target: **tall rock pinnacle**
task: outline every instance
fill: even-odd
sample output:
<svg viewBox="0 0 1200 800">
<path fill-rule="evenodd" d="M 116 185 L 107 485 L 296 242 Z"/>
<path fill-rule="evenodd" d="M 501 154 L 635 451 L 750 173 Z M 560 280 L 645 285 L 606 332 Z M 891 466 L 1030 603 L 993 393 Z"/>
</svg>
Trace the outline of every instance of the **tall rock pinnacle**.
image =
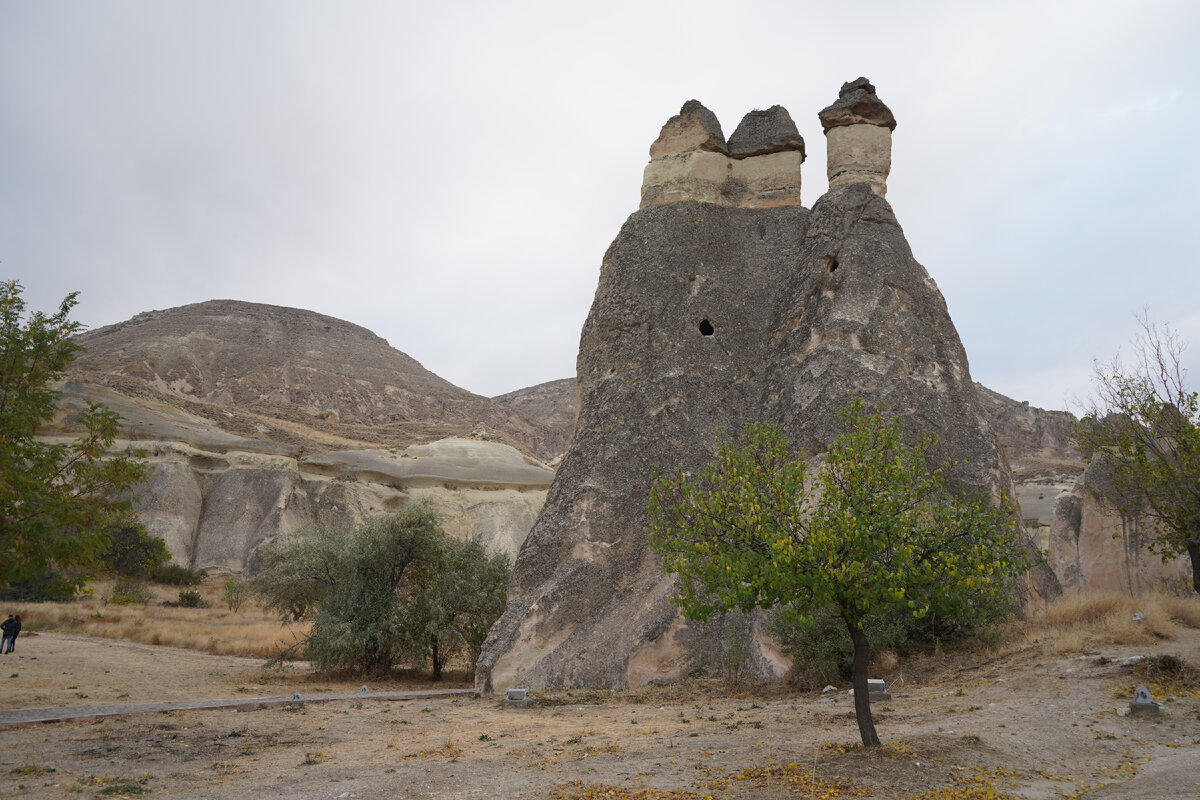
<svg viewBox="0 0 1200 800">
<path fill-rule="evenodd" d="M 477 665 L 477 683 L 483 691 L 585 687 L 615 688 L 674 678 L 708 666 L 730 636 L 738 636 L 749 654 L 748 672 L 762 678 L 780 678 L 790 664 L 752 618 L 732 615 L 702 624 L 686 622 L 672 603 L 676 580 L 662 572 L 647 540 L 646 500 L 655 473 L 698 469 L 711 460 L 721 431 L 737 431 L 747 422 L 771 419 L 809 456 L 820 454 L 840 431 L 837 411 L 855 397 L 884 401 L 893 413 L 905 415 L 910 433 L 921 428 L 939 433 L 942 455 L 965 463 L 952 476 L 959 487 L 998 495 L 1012 492 L 1009 470 L 997 450 L 970 378 L 966 356 L 936 284 L 913 257 L 891 208 L 872 181 L 850 181 L 833 186 L 809 211 L 798 204 L 799 134 L 750 136 L 759 129 L 781 130 L 782 115 L 772 109 L 773 120 L 742 122 L 726 151 L 652 152 L 641 209 L 630 217 L 605 255 L 594 302 L 583 329 L 578 360 L 579 416 L 574 440 L 552 483 L 545 505 L 515 563 L 508 607 L 490 633 Z M 716 164 L 728 178 L 733 164 L 785 156 L 796 162 L 795 203 L 755 206 L 716 190 L 691 161 L 690 183 L 662 181 L 669 158 L 722 158 Z M 847 95 L 849 115 L 875 121 L 840 123 L 833 129 L 867 125 L 890 134 L 870 86 L 854 84 Z M 1059 591 L 1052 573 L 1031 573 L 1027 598 L 1034 601 Z M 737 160 L 743 141 L 765 139 L 785 148 Z"/>
</svg>

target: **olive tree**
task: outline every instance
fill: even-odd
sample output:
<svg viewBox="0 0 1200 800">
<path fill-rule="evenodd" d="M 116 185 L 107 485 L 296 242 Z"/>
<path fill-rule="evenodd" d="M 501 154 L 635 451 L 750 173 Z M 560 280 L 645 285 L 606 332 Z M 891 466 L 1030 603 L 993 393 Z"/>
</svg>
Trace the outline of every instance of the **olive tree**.
<svg viewBox="0 0 1200 800">
<path fill-rule="evenodd" d="M 262 569 L 252 582 L 253 588 L 264 597 L 266 609 L 277 612 L 285 622 L 308 620 L 313 624 L 308 635 L 285 652 L 303 652 L 319 670 L 346 670 L 382 676 L 407 659 L 430 659 L 436 681 L 450 657 L 462 654 L 474 661 L 488 629 L 503 610 L 509 569 L 506 556 L 489 556 L 477 541 L 459 542 L 444 535 L 437 515 L 429 505 L 417 504 L 372 519 L 350 532 L 321 527 L 306 529 L 272 543 L 262 552 Z"/>
<path fill-rule="evenodd" d="M 460 541 L 446 538 L 436 561 L 424 564 L 415 576 L 413 588 L 402 608 L 412 655 L 428 658 L 432 668 L 432 680 L 440 680 L 445 666 L 452 657 L 465 654 L 473 670 L 488 630 L 504 610 L 511 567 L 507 553 L 489 554 L 478 539 Z"/>
<path fill-rule="evenodd" d="M 1025 562 L 1017 547 L 1014 516 L 985 499 L 953 495 L 946 488 L 945 467 L 929 470 L 925 457 L 937 439 L 922 433 L 915 445 L 904 445 L 900 420 L 886 418 L 882 405 L 870 409 L 859 399 L 839 413 L 845 427 L 813 470 L 790 446 L 773 423 L 749 424 L 739 439 L 720 442 L 714 462 L 693 476 L 683 472 L 656 480 L 649 499 L 650 539 L 667 571 L 679 575 L 678 603 L 688 618 L 701 619 L 726 610 L 787 607 L 807 616 L 832 608 L 846 628 L 853 645 L 853 681 L 858 728 L 865 747 L 880 744 L 871 715 L 867 679 L 871 648 L 863 626 L 870 614 L 898 608 L 919 618 L 933 611 L 949 616 L 988 604 L 1006 604 Z"/>
</svg>

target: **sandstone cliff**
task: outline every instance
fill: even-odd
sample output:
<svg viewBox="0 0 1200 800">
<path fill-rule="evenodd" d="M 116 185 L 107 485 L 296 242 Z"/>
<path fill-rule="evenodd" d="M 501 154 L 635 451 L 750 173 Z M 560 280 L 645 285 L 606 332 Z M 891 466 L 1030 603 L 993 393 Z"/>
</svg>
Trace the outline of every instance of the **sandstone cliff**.
<svg viewBox="0 0 1200 800">
<path fill-rule="evenodd" d="M 646 498 L 655 470 L 696 469 L 711 458 L 717 434 L 763 418 L 777 419 L 797 445 L 815 456 L 839 433 L 835 411 L 855 396 L 883 400 L 893 412 L 941 435 L 942 453 L 964 463 L 954 476 L 960 486 L 996 494 L 1013 492 L 1011 476 L 989 430 L 960 342 L 935 283 L 913 257 L 883 192 L 888 159 L 843 147 L 846 158 L 860 158 L 864 165 L 829 165 L 839 175 L 871 173 L 871 180 L 839 184 L 808 210 L 799 205 L 799 159 L 777 159 L 753 167 L 733 165 L 712 114 L 693 100 L 665 125 L 646 169 L 642 208 L 630 217 L 604 257 L 595 299 L 582 333 L 578 365 L 579 416 L 574 438 L 551 486 L 545 506 L 516 561 L 508 608 L 489 636 L 476 672 L 479 688 L 617 687 L 680 676 L 703 658 L 714 642 L 707 626 L 686 625 L 671 602 L 675 582 L 661 572 L 646 540 Z M 754 636 L 750 670 L 761 677 L 779 677 L 787 665 L 766 637 Z M 1031 575 L 1031 595 L 1052 596 L 1059 590 L 1054 576 L 1042 567 Z M 890 113 L 848 117 L 838 125 L 893 125 Z M 757 183 L 719 182 L 720 166 L 732 177 L 755 173 Z M 878 103 L 868 83 L 851 89 Z"/>
<path fill-rule="evenodd" d="M 1076 417 L 1065 411 L 1049 411 L 1018 402 L 977 384 L 978 395 L 998 444 L 1011 467 L 1022 517 L 1027 528 L 1041 549 L 1048 549 L 1057 500 L 1062 493 L 1070 490 L 1084 470 L 1086 463 L 1076 447 L 1071 432 Z"/>
</svg>

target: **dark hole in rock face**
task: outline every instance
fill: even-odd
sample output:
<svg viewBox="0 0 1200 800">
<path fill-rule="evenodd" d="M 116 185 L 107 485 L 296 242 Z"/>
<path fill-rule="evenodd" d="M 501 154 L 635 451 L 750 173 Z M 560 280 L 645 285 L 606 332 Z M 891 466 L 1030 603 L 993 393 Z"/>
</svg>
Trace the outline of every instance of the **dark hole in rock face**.
<svg viewBox="0 0 1200 800">
<path fill-rule="evenodd" d="M 837 258 L 830 258 L 828 261 L 828 271 L 831 273 L 837 270 L 839 265 Z"/>
<path fill-rule="evenodd" d="M 699 324 L 699 332 L 704 336 L 711 336 L 714 334 L 715 330 L 713 326 L 709 320 L 703 319 Z"/>
</svg>

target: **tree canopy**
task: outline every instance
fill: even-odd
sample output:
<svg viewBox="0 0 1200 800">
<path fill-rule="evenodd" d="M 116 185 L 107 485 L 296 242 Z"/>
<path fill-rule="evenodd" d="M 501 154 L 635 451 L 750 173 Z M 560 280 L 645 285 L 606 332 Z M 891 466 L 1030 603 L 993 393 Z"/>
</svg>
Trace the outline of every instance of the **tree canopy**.
<svg viewBox="0 0 1200 800">
<path fill-rule="evenodd" d="M 666 570 L 679 575 L 679 603 L 686 617 L 701 619 L 723 610 L 786 607 L 806 616 L 830 608 L 843 620 L 854 647 L 853 680 L 857 721 L 864 746 L 879 745 L 870 710 L 867 682 L 870 647 L 862 626 L 870 613 L 900 607 L 918 618 L 933 612 L 951 616 L 983 606 L 1009 604 L 1013 580 L 1026 566 L 1017 546 L 1013 514 L 993 507 L 988 499 L 952 495 L 946 488 L 945 467 L 930 471 L 925 454 L 937 440 L 922 434 L 915 445 L 904 445 L 900 420 L 887 418 L 881 405 L 869 410 L 860 399 L 839 413 L 845 428 L 812 471 L 772 423 L 748 424 L 739 439 L 720 442 L 714 462 L 693 476 L 683 472 L 656 480 L 649 499 L 650 539 Z"/>
<path fill-rule="evenodd" d="M 489 555 L 478 539 L 462 541 L 447 538 L 436 561 L 423 566 L 403 607 L 406 629 L 412 652 L 426 654 L 431 664 L 433 680 L 440 680 L 445 666 L 453 655 L 466 655 L 473 670 L 485 638 L 491 626 L 503 612 L 507 598 L 507 586 L 511 571 L 510 559 L 503 553 Z"/>
<path fill-rule="evenodd" d="M 69 319 L 77 294 L 68 295 L 53 314 L 38 312 L 28 315 L 19 282 L 13 280 L 0 282 L 0 584 L 42 576 L 49 569 L 88 565 L 107 542 L 105 526 L 129 511 L 131 489 L 145 477 L 145 467 L 135 459 L 106 454 L 118 434 L 119 415 L 96 402 L 79 411 L 77 422 L 84 432 L 72 441 L 37 439 L 38 431 L 54 418 L 59 396 L 54 384 L 62 378 L 81 347 L 73 338 L 81 329 L 80 323 Z"/>
<path fill-rule="evenodd" d="M 1075 432 L 1084 453 L 1102 459 L 1105 481 L 1097 489 L 1102 498 L 1124 515 L 1149 519 L 1155 533 L 1146 543 L 1166 559 L 1187 553 L 1191 560 L 1193 589 L 1200 593 L 1200 394 L 1188 388 L 1181 358 L 1185 345 L 1171 328 L 1160 328 L 1142 318 L 1142 335 L 1135 341 L 1132 362 L 1127 364 L 1117 357 L 1107 364 L 1096 364 L 1094 372 L 1095 393 Z"/>
<path fill-rule="evenodd" d="M 100 562 L 113 572 L 115 578 L 125 577 L 143 579 L 149 577 L 155 569 L 169 562 L 171 557 L 163 538 L 150 535 L 146 527 L 136 517 L 127 516 L 106 527 L 107 544 L 99 554 Z"/>
<path fill-rule="evenodd" d="M 311 633 L 296 646 L 321 670 L 344 669 L 382 676 L 403 660 L 431 660 L 434 680 L 439 679 L 449 658 L 462 654 L 474 663 L 488 629 L 504 608 L 509 570 L 507 556 L 489 556 L 478 541 L 461 542 L 443 535 L 436 512 L 422 503 L 374 518 L 349 533 L 321 527 L 305 529 L 273 543 L 262 552 L 263 570 L 253 579 L 253 586 L 266 600 L 266 609 L 276 611 L 287 621 L 312 620 Z"/>
</svg>

